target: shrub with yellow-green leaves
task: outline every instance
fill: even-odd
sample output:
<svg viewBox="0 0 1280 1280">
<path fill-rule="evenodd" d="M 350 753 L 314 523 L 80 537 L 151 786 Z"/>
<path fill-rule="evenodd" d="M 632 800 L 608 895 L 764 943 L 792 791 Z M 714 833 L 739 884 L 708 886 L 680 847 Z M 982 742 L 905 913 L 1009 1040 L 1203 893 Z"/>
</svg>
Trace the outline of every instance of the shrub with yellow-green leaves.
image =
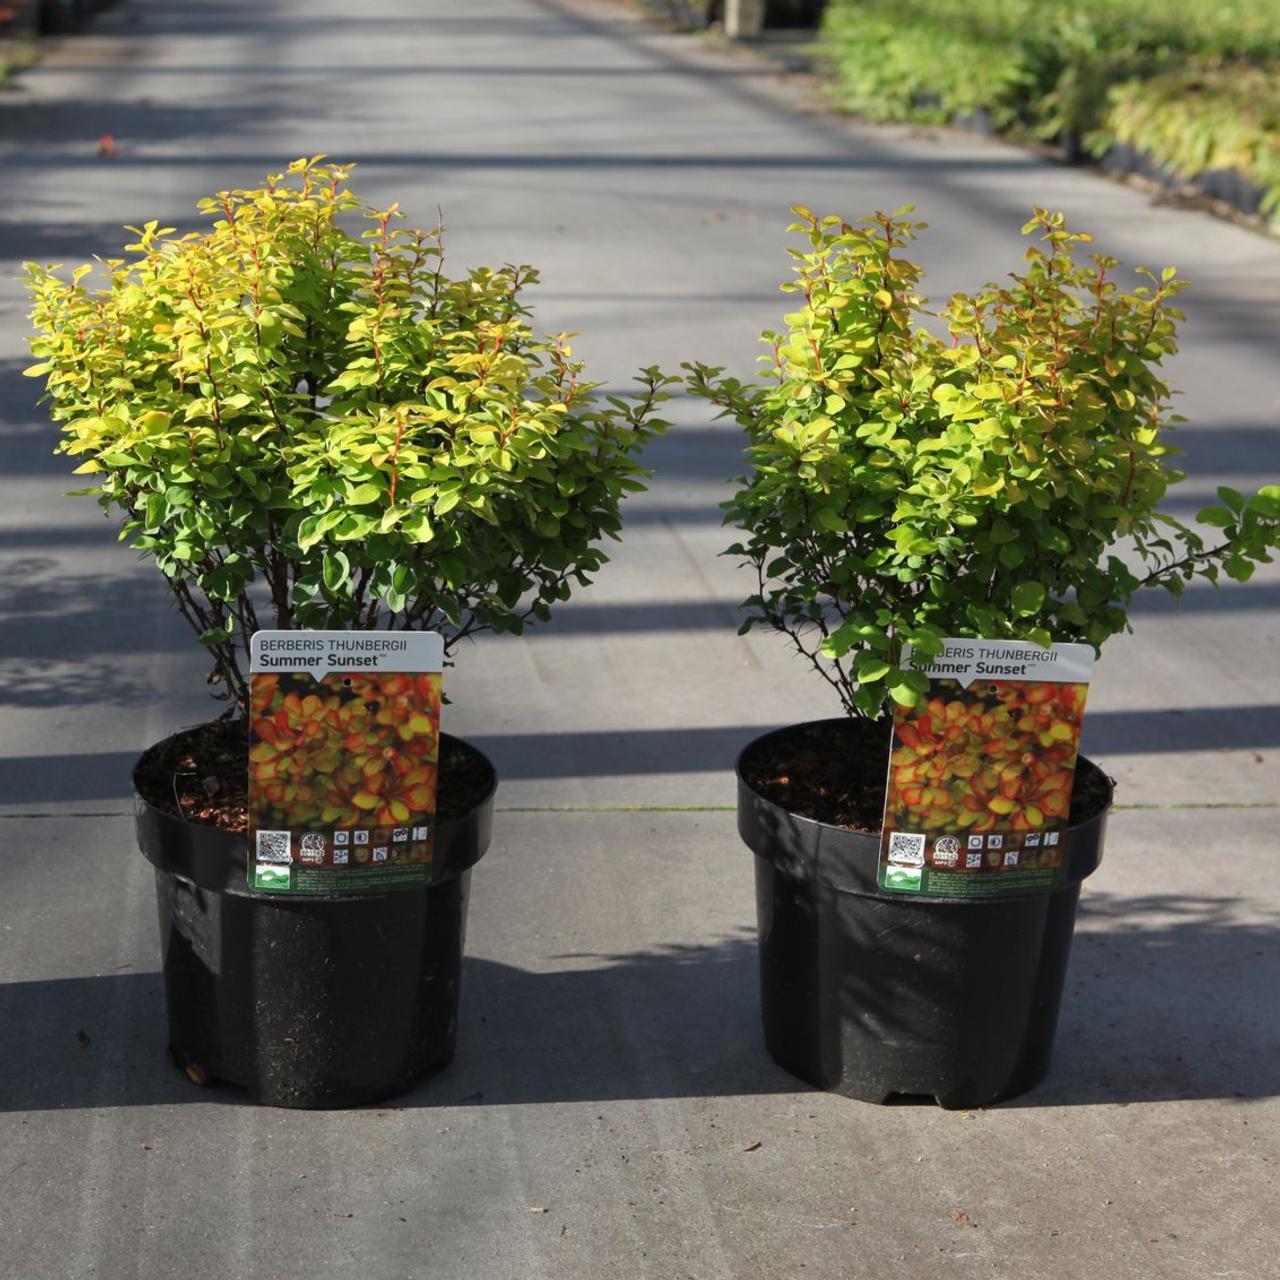
<svg viewBox="0 0 1280 1280">
<path fill-rule="evenodd" d="M 439 629 L 450 652 L 462 638 L 484 630 L 517 632 L 589 579 L 607 559 L 597 543 L 618 531 L 620 499 L 642 485 L 641 448 L 665 425 L 654 416 L 666 382 L 654 369 L 641 374 L 639 395 L 598 404 L 565 335 L 538 339 L 527 325 L 520 291 L 538 278 L 530 267 L 477 268 L 455 278 L 444 273 L 441 234 L 401 227 L 399 208 L 370 209 L 347 187 L 348 167 L 298 160 L 259 189 L 227 191 L 199 203 L 212 228 L 181 236 L 150 221 L 120 257 L 70 274 L 28 263 L 37 364 L 26 372 L 44 377 L 64 452 L 82 460 L 76 471 L 94 476 L 100 505 L 123 516 L 122 539 L 155 558 L 182 613 L 214 656 L 214 676 L 244 710 L 248 637 L 260 627 Z"/>
<path fill-rule="evenodd" d="M 877 716 L 889 699 L 911 707 L 928 687 L 925 675 L 902 665 L 904 643 L 933 656 L 949 636 L 1101 644 L 1127 626 L 1127 607 L 1139 588 L 1159 584 L 1177 596 L 1194 577 L 1247 579 L 1280 543 L 1280 485 L 1268 485 L 1249 499 L 1225 487 L 1197 521 L 1221 531 L 1215 540 L 1157 509 L 1169 486 L 1183 477 L 1171 467 L 1169 391 L 1158 366 L 1176 348 L 1177 296 L 1183 285 L 1171 268 L 1128 291 L 1113 279 L 1119 263 L 1106 255 L 1078 256 L 1089 237 L 1067 231 L 1061 215 L 1038 210 L 1023 231 L 1041 236 L 1009 283 L 954 296 L 941 311 L 945 340 L 922 326 L 921 270 L 902 253 L 923 225 L 906 220 L 907 209 L 852 224 L 796 209 L 808 249 L 794 250 L 796 279 L 781 286 L 800 301 L 781 332 L 763 335 L 771 349 L 763 381 L 745 384 L 705 365 L 687 365 L 690 386 L 744 426 L 752 470 L 727 505 L 727 519 L 747 536 L 728 550 L 749 562 L 758 577 L 744 629 L 762 623 L 783 632 L 838 693 L 848 715 Z"/>
</svg>

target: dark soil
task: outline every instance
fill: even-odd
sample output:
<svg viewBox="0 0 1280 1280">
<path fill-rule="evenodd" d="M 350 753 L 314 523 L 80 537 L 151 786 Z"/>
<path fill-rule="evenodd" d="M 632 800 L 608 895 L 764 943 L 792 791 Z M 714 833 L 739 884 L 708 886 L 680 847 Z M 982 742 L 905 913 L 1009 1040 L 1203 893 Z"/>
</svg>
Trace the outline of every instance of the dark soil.
<svg viewBox="0 0 1280 1280">
<path fill-rule="evenodd" d="M 134 774 L 134 784 L 139 794 L 154 806 L 193 822 L 235 832 L 247 830 L 248 802 L 248 737 L 244 721 L 212 721 L 178 733 L 145 753 Z M 466 743 L 442 734 L 439 769 L 438 817 L 442 820 L 458 820 L 482 802 L 493 785 L 493 772 L 486 758 Z"/>
<path fill-rule="evenodd" d="M 788 811 L 830 825 L 878 834 L 882 825 L 888 769 L 890 730 L 888 723 L 845 718 L 793 726 L 768 736 L 744 755 L 741 767 L 744 779 L 755 792 Z M 1098 767 L 1082 758 L 1077 762 L 1069 823 L 1075 825 L 1089 820 L 1103 809 L 1112 799 L 1112 783 Z"/>
</svg>

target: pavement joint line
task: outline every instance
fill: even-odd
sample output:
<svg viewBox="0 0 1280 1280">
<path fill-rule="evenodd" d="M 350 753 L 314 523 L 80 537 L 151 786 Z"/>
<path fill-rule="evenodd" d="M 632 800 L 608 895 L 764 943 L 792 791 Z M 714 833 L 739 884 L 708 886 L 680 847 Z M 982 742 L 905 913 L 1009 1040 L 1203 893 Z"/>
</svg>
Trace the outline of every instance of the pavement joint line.
<svg viewBox="0 0 1280 1280">
<path fill-rule="evenodd" d="M 1223 801 L 1225 802 L 1189 802 L 1165 804 L 1151 804 L 1137 803 L 1112 805 L 1114 811 L 1171 811 L 1194 810 L 1264 810 L 1280 808 L 1280 802 Z"/>
<path fill-rule="evenodd" d="M 714 812 L 736 812 L 737 805 L 656 805 L 634 804 L 630 805 L 565 805 L 496 807 L 495 813 L 691 813 Z"/>
<path fill-rule="evenodd" d="M 543 813 L 584 814 L 641 813 L 731 813 L 737 811 L 737 805 L 562 805 L 497 807 L 493 812 L 501 814 Z M 1215 810 L 1239 811 L 1250 810 L 1272 810 L 1280 808 L 1280 802 L 1241 802 L 1192 802 L 1168 804 L 1134 803 L 1112 805 L 1113 812 L 1147 811 L 1152 812 Z M 40 811 L 0 812 L 0 821 L 17 820 L 123 818 L 135 816 L 132 809 L 99 811 Z"/>
<path fill-rule="evenodd" d="M 113 818 L 133 816 L 133 809 L 116 811 L 25 811 L 9 813 L 0 813 L 0 820 L 19 820 L 73 818 Z"/>
<path fill-rule="evenodd" d="M 495 813 L 626 813 L 737 812 L 737 805 L 640 805 L 519 806 L 497 807 Z M 1280 808 L 1280 802 L 1227 802 L 1218 802 L 1159 804 L 1136 803 L 1112 805 L 1113 811 L 1229 810 L 1256 810 Z"/>
</svg>

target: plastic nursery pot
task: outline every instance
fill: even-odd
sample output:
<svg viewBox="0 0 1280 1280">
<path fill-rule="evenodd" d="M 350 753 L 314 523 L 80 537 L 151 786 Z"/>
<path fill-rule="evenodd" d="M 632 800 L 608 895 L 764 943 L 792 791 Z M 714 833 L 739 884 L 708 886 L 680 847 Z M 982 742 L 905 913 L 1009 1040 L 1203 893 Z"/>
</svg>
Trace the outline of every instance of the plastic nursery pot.
<svg viewBox="0 0 1280 1280">
<path fill-rule="evenodd" d="M 1041 1080 L 1048 1070 L 1069 955 L 1080 883 L 1099 864 L 1112 787 L 1095 765 L 1082 759 L 1077 768 L 1104 777 L 1106 802 L 1096 816 L 1068 830 L 1066 883 L 1056 892 L 1017 897 L 941 899 L 887 892 L 877 886 L 880 836 L 829 825 L 788 811 L 760 795 L 745 781 L 744 766 L 756 751 L 795 730 L 842 722 L 824 721 L 768 733 L 747 746 L 738 759 L 738 832 L 755 855 L 763 1018 L 767 1049 L 777 1063 L 812 1086 L 873 1103 L 931 1099 L 947 1109 L 978 1107 L 1025 1091 Z"/>
<path fill-rule="evenodd" d="M 438 822 L 431 883 L 425 888 L 330 896 L 283 896 L 255 891 L 246 884 L 246 837 L 182 819 L 136 795 L 136 826 L 140 850 L 155 868 L 165 990 L 172 1056 L 194 1079 L 240 1084 L 260 1103 L 297 1108 L 342 1107 L 374 1102 L 405 1092 L 452 1058 L 455 1046 L 470 870 L 488 848 L 497 778 L 489 761 L 473 747 L 442 734 L 442 749 L 459 749 L 479 758 L 491 779 L 483 800 L 460 819 Z M 160 742 L 140 759 L 138 769 L 166 747 Z"/>
</svg>

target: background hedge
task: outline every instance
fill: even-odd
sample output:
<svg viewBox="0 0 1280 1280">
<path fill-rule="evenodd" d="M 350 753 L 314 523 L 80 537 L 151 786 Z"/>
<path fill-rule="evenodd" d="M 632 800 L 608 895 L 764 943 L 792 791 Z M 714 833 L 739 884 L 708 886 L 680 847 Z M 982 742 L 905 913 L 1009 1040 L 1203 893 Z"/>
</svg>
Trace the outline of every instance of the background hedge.
<svg viewBox="0 0 1280 1280">
<path fill-rule="evenodd" d="M 1176 4 L 1138 0 L 833 0 L 825 16 L 821 41 L 834 70 L 836 93 L 841 106 L 872 118 L 939 122 L 983 112 L 995 128 L 1084 146 L 1099 158 L 1121 142 L 1188 179 L 1205 170 L 1233 170 L 1263 190 L 1263 212 L 1280 219 L 1280 7 L 1275 0 L 1181 0 Z"/>
</svg>

